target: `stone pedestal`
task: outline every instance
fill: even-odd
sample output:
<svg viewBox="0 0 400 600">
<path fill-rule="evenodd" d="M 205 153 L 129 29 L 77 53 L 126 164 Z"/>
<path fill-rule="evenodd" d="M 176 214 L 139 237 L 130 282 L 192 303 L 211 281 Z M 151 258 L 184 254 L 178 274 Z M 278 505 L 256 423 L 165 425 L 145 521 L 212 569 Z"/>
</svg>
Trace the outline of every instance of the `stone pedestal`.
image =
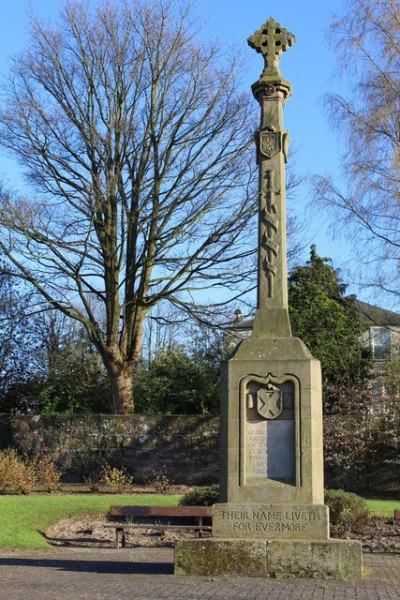
<svg viewBox="0 0 400 600">
<path fill-rule="evenodd" d="M 225 366 L 221 422 L 221 503 L 214 505 L 212 539 L 188 540 L 177 543 L 175 550 L 175 574 L 271 577 L 309 577 L 325 579 L 358 580 L 362 575 L 362 561 L 361 544 L 357 541 L 329 539 L 329 510 L 324 504 L 322 430 L 321 374 L 319 362 L 312 357 L 303 343 L 295 338 L 259 338 L 254 335 L 243 342 Z"/>
<path fill-rule="evenodd" d="M 265 577 L 285 578 L 292 577 L 303 577 L 319 579 L 332 579 L 356 581 L 362 574 L 361 545 L 359 541 L 337 540 L 294 540 L 230 539 L 218 538 L 203 540 L 184 540 L 177 543 L 175 549 L 175 574 L 182 575 Z"/>
</svg>

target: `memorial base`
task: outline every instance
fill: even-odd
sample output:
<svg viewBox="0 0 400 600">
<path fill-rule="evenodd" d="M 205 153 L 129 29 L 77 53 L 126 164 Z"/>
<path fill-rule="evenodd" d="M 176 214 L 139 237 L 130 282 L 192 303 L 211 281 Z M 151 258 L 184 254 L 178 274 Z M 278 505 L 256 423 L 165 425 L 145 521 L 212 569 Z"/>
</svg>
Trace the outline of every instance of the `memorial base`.
<svg viewBox="0 0 400 600">
<path fill-rule="evenodd" d="M 355 581 L 362 577 L 362 560 L 361 543 L 354 540 L 267 540 L 210 538 L 178 541 L 175 547 L 175 575 L 228 576 L 285 578 L 293 577 Z"/>
<path fill-rule="evenodd" d="M 212 534 L 214 538 L 219 538 L 286 539 L 318 539 L 327 540 L 329 536 L 329 515 L 327 506 L 322 505 L 277 503 L 271 504 L 229 503 L 216 503 L 214 507 Z"/>
</svg>

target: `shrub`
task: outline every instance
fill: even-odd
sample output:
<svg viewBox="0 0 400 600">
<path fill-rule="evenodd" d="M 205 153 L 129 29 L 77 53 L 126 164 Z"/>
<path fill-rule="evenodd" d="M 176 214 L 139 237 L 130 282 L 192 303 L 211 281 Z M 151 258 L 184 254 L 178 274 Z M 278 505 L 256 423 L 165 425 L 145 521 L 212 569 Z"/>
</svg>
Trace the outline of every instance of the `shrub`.
<svg viewBox="0 0 400 600">
<path fill-rule="evenodd" d="M 211 506 L 219 501 L 219 484 L 213 484 L 213 485 L 201 488 L 196 488 L 183 496 L 179 503 L 181 505 L 198 506 Z"/>
<path fill-rule="evenodd" d="M 330 513 L 330 521 L 335 533 L 342 537 L 347 535 L 352 531 L 360 530 L 368 524 L 370 518 L 370 514 L 364 499 L 356 494 L 339 489 L 337 490 L 325 490 L 325 504 L 329 507 Z"/>
<path fill-rule="evenodd" d="M 38 457 L 32 461 L 32 467 L 36 476 L 36 480 L 39 485 L 45 486 L 48 492 L 52 492 L 56 491 L 60 489 L 61 472 L 56 468 L 54 461 L 50 458 L 42 457 Z"/>
<path fill-rule="evenodd" d="M 23 460 L 14 449 L 7 449 L 0 452 L 0 491 L 8 493 L 23 494 L 28 494 L 34 489 L 36 482 L 35 471 L 32 464 Z"/>
<path fill-rule="evenodd" d="M 93 472 L 83 478 L 84 482 L 89 488 L 92 493 L 98 493 L 101 491 L 100 488 L 100 474 L 98 473 L 93 473 Z"/>
<path fill-rule="evenodd" d="M 124 491 L 128 488 L 133 484 L 133 477 L 129 475 L 126 471 L 124 467 L 119 468 L 117 467 L 112 467 L 107 464 L 102 466 L 100 471 L 99 480 L 100 484 L 105 486 L 113 493 L 120 493 Z"/>
<path fill-rule="evenodd" d="M 149 487 L 154 489 L 157 493 L 164 494 L 168 493 L 170 486 L 170 481 L 168 477 L 162 472 L 155 470 L 150 471 L 145 480 L 145 484 Z"/>
<path fill-rule="evenodd" d="M 164 474 L 157 474 L 154 480 L 153 484 L 155 489 L 157 493 L 163 494 L 167 494 L 170 484 L 169 478 Z"/>
</svg>

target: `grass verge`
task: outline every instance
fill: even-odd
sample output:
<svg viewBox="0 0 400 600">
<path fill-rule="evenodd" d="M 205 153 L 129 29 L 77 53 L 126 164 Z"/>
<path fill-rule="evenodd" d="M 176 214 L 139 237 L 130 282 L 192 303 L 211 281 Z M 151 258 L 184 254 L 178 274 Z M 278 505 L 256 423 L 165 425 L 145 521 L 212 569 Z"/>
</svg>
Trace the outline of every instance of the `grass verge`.
<svg viewBox="0 0 400 600">
<path fill-rule="evenodd" d="M 41 549 L 51 548 L 42 534 L 48 526 L 60 520 L 80 515 L 89 515 L 106 514 L 111 504 L 150 505 L 177 505 L 181 495 L 160 495 L 156 494 L 136 495 L 61 495 L 53 495 L 12 496 L 10 495 L 0 496 L 0 548 Z"/>
<path fill-rule="evenodd" d="M 392 500 L 370 499 L 366 499 L 366 503 L 370 511 L 373 515 L 382 517 L 393 518 L 394 510 L 400 507 L 400 500 Z"/>
</svg>

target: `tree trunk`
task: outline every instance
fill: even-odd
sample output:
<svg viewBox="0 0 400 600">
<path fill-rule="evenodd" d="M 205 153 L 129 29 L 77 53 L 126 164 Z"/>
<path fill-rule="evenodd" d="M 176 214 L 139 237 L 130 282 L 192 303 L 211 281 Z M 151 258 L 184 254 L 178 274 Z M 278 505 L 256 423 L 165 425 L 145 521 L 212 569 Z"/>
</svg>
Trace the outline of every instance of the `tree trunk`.
<svg viewBox="0 0 400 600">
<path fill-rule="evenodd" d="M 125 366 L 127 365 L 121 366 L 113 364 L 107 366 L 108 370 L 112 393 L 113 410 L 115 414 L 129 414 L 134 412 L 134 405 L 132 389 L 133 378 L 135 370 L 133 365 Z"/>
</svg>

